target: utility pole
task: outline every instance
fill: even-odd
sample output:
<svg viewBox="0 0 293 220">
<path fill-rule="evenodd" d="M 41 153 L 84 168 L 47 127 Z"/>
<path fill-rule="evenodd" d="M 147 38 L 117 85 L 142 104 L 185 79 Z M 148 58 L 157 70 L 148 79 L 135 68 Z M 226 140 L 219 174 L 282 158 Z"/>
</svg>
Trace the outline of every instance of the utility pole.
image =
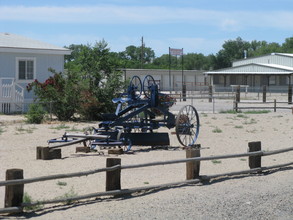
<svg viewBox="0 0 293 220">
<path fill-rule="evenodd" d="M 143 69 L 144 55 L 144 45 L 143 36 L 141 39 L 142 44 L 141 47 L 141 69 Z"/>
</svg>

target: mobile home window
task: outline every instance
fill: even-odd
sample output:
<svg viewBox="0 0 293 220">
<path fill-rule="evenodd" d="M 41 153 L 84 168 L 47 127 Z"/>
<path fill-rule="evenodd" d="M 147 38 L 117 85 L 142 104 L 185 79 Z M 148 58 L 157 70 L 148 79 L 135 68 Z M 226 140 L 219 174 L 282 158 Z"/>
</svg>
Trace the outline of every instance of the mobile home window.
<svg viewBox="0 0 293 220">
<path fill-rule="evenodd" d="M 35 75 L 35 59 L 31 58 L 18 58 L 17 61 L 17 68 L 18 72 L 17 77 L 18 75 L 18 80 L 33 80 Z"/>
</svg>

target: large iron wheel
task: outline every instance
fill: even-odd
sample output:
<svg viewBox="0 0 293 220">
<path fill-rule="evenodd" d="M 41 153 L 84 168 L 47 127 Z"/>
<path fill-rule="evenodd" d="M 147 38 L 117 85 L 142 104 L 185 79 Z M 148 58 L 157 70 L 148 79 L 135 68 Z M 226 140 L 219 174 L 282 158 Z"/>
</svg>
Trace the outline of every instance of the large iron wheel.
<svg viewBox="0 0 293 220">
<path fill-rule="evenodd" d="M 182 146 L 186 147 L 190 147 L 195 144 L 196 141 L 199 133 L 199 117 L 197 112 L 195 108 L 191 105 L 186 105 L 180 110 L 178 115 L 176 119 L 176 127 L 175 127 L 178 140 Z"/>
<path fill-rule="evenodd" d="M 141 79 L 137 76 L 133 76 L 130 82 L 130 87 L 134 93 L 135 95 L 136 100 L 138 98 L 139 98 L 142 92 L 142 84 Z"/>
<path fill-rule="evenodd" d="M 143 81 L 143 89 L 144 95 L 148 98 L 152 97 L 151 96 L 151 86 L 156 84 L 154 79 L 151 75 L 147 75 L 147 77 L 146 75 Z"/>
</svg>

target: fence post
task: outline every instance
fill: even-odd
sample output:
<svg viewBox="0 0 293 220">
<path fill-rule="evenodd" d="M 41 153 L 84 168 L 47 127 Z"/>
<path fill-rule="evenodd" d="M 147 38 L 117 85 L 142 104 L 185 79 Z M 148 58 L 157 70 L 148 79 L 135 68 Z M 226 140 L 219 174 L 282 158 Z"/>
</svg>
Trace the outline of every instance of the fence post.
<svg viewBox="0 0 293 220">
<path fill-rule="evenodd" d="M 267 89 L 266 85 L 263 85 L 263 101 L 265 104 L 266 100 L 266 96 L 267 91 L 266 87 Z"/>
<path fill-rule="evenodd" d="M 186 180 L 195 179 L 199 178 L 200 166 L 200 161 L 192 161 L 190 162 L 186 162 Z M 200 149 L 201 145 L 200 144 L 196 144 L 191 148 L 186 149 L 186 158 L 200 157 Z"/>
<path fill-rule="evenodd" d="M 250 169 L 252 169 L 261 167 L 261 156 L 249 156 L 249 165 Z M 255 142 L 250 142 L 248 143 L 249 151 L 250 152 L 261 151 L 261 142 L 259 141 Z"/>
<path fill-rule="evenodd" d="M 290 84 L 288 87 L 288 104 L 292 104 L 292 87 Z"/>
<path fill-rule="evenodd" d="M 236 88 L 236 102 L 240 102 L 240 86 L 239 84 Z"/>
<path fill-rule="evenodd" d="M 276 107 L 277 103 L 275 98 L 274 100 L 274 112 L 276 112 L 276 111 L 277 105 Z"/>
<path fill-rule="evenodd" d="M 186 101 L 186 84 L 183 84 L 182 87 L 182 91 L 183 101 Z"/>
<path fill-rule="evenodd" d="M 212 102 L 213 92 L 213 86 L 210 85 L 209 88 L 209 102 Z"/>
<path fill-rule="evenodd" d="M 121 169 L 116 169 L 118 170 L 111 171 L 107 171 L 106 174 L 106 191 L 116 190 L 120 190 L 121 188 Z M 121 159 L 119 158 L 107 158 L 106 163 L 106 167 L 111 167 L 117 165 L 121 165 Z"/>
<path fill-rule="evenodd" d="M 6 186 L 5 189 L 5 207 L 21 207 L 21 205 L 23 200 L 24 188 L 24 184 L 17 184 L 19 185 L 14 185 Z M 8 169 L 6 172 L 6 180 L 23 179 L 23 170 L 21 169 Z"/>
</svg>

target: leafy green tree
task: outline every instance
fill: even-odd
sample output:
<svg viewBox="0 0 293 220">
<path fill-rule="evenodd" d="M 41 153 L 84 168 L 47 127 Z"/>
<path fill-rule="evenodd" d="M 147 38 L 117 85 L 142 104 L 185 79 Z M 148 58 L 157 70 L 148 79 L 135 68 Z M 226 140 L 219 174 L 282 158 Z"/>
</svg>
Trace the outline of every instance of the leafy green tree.
<svg viewBox="0 0 293 220">
<path fill-rule="evenodd" d="M 284 43 L 282 44 L 282 48 L 283 52 L 288 53 L 293 53 L 293 37 L 289 37 L 291 38 L 286 38 Z"/>
<path fill-rule="evenodd" d="M 107 43 L 104 41 L 97 42 L 94 46 L 89 45 L 76 47 L 78 49 L 73 60 L 69 62 L 67 66 L 71 69 L 79 71 L 87 86 L 81 93 L 81 104 L 78 112 L 85 118 L 91 120 L 95 120 L 100 119 L 103 113 L 113 112 L 115 107 L 111 100 L 115 97 L 117 97 L 118 93 L 122 92 L 124 85 L 122 82 L 122 73 L 119 69 L 124 65 L 123 61 L 119 58 L 119 54 L 115 53 L 111 53 Z"/>
</svg>

